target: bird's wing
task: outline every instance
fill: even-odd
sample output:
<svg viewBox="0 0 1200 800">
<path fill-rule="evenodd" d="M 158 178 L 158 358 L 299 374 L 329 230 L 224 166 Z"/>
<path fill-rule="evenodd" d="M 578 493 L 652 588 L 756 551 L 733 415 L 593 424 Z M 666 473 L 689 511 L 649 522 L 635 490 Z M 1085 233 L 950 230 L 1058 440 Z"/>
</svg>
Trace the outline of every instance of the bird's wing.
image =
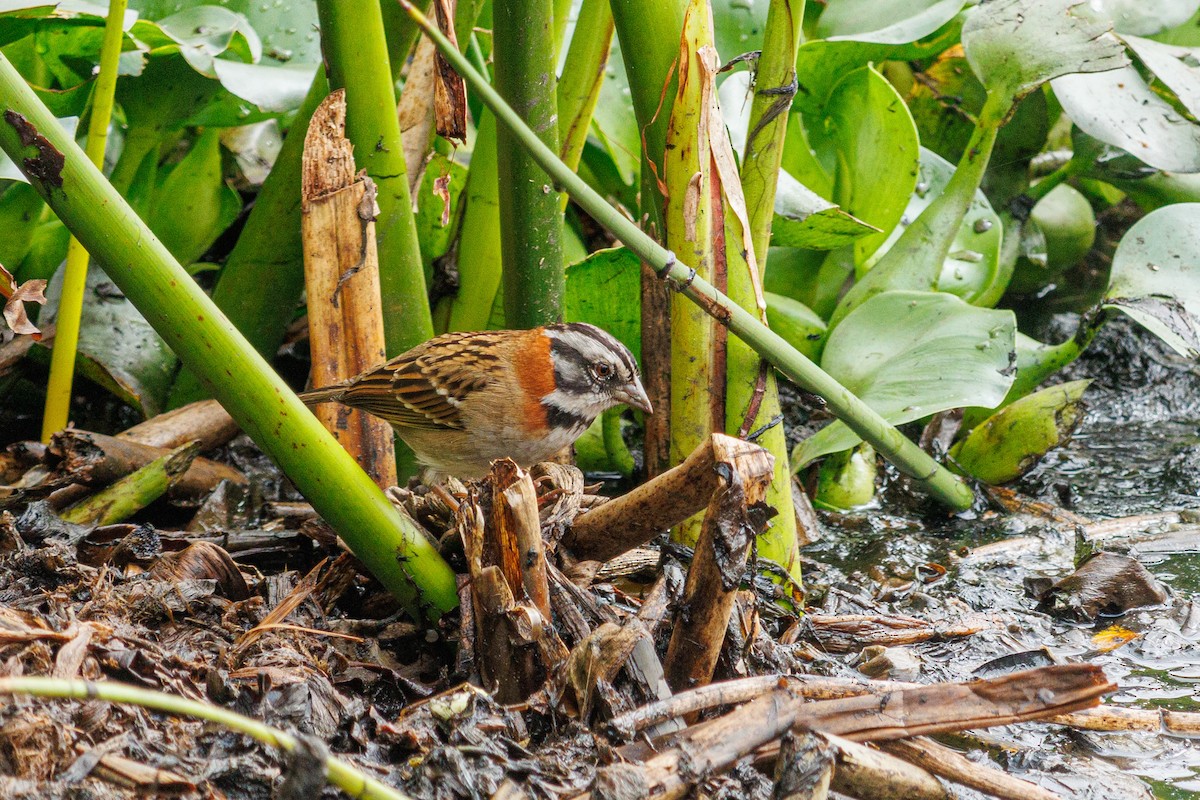
<svg viewBox="0 0 1200 800">
<path fill-rule="evenodd" d="M 443 335 L 352 380 L 338 401 L 347 405 L 364 410 L 397 426 L 436 429 L 464 429 L 459 408 L 469 395 L 489 385 L 501 360 L 489 346 L 494 336 L 489 333 Z"/>
</svg>

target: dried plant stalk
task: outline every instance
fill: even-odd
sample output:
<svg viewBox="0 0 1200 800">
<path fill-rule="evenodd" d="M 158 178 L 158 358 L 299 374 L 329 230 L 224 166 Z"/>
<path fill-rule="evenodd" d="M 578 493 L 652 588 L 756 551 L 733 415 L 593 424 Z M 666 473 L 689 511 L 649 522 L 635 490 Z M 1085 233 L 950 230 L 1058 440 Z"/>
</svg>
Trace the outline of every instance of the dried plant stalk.
<svg viewBox="0 0 1200 800">
<path fill-rule="evenodd" d="M 386 358 L 381 310 L 378 257 L 373 224 L 378 211 L 373 182 L 363 174 L 356 175 L 352 146 L 345 136 L 345 93 L 340 90 L 331 93 L 315 112 L 306 136 L 302 169 L 302 233 L 314 386 L 328 386 L 358 374 Z M 397 481 L 392 429 L 385 421 L 339 404 L 323 404 L 315 408 L 315 414 L 380 487 L 396 485 Z"/>
</svg>

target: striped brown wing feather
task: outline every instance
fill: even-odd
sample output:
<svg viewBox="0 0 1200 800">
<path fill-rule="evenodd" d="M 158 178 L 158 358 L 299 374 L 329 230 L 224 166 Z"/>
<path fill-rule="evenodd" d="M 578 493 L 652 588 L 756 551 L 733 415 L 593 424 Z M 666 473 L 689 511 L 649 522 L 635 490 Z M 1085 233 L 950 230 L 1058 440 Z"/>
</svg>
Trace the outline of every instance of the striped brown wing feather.
<svg viewBox="0 0 1200 800">
<path fill-rule="evenodd" d="M 355 379 L 339 400 L 347 405 L 364 410 L 401 427 L 440 428 L 460 429 L 464 427 L 458 407 L 471 393 L 487 386 L 500 359 L 491 349 L 496 337 L 490 333 L 455 333 L 441 336 Z"/>
</svg>

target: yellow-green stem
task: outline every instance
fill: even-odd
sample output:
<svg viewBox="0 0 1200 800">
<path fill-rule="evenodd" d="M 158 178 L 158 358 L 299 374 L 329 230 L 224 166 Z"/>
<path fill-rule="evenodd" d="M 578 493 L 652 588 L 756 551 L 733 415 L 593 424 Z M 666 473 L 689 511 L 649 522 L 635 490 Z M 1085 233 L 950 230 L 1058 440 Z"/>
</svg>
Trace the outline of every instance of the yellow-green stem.
<svg viewBox="0 0 1200 800">
<path fill-rule="evenodd" d="M 56 322 L 56 333 L 53 346 L 42 429 L 42 439 L 47 442 L 54 433 L 66 427 L 69 417 L 72 388 L 89 257 L 87 252 L 73 236 L 69 244 Z M 85 152 L 94 165 L 101 167 L 104 158 L 108 127 L 111 119 L 117 75 L 117 68 L 123 37 L 123 23 L 127 0 L 110 0 L 101 48 L 99 73 L 92 92 L 92 106 Z"/>
<path fill-rule="evenodd" d="M 138 706 L 171 714 L 209 721 L 250 737 L 264 744 L 292 753 L 299 745 L 299 740 L 291 734 L 224 708 L 164 693 L 110 681 L 96 682 L 39 677 L 0 677 L 0 695 L 19 695 L 92 701 L 96 700 Z M 354 798 L 365 800 L 408 800 L 407 796 L 366 775 L 353 766 L 331 755 L 325 755 L 324 760 L 327 780 Z"/>
</svg>

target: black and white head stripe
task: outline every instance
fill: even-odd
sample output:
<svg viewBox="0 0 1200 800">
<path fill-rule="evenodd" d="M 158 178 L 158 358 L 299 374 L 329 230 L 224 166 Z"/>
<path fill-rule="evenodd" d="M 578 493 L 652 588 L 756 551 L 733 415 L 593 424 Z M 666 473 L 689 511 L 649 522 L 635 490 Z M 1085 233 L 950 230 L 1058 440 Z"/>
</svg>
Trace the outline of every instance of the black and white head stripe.
<svg viewBox="0 0 1200 800">
<path fill-rule="evenodd" d="M 584 390 L 593 386 L 587 370 L 589 365 L 601 362 L 608 363 L 615 368 L 617 382 L 626 383 L 634 380 L 638 375 L 638 367 L 631 353 L 621 342 L 604 330 L 586 323 L 570 323 L 550 326 L 545 331 L 552 340 L 551 349 L 556 366 L 557 385 L 561 388 Z"/>
</svg>

